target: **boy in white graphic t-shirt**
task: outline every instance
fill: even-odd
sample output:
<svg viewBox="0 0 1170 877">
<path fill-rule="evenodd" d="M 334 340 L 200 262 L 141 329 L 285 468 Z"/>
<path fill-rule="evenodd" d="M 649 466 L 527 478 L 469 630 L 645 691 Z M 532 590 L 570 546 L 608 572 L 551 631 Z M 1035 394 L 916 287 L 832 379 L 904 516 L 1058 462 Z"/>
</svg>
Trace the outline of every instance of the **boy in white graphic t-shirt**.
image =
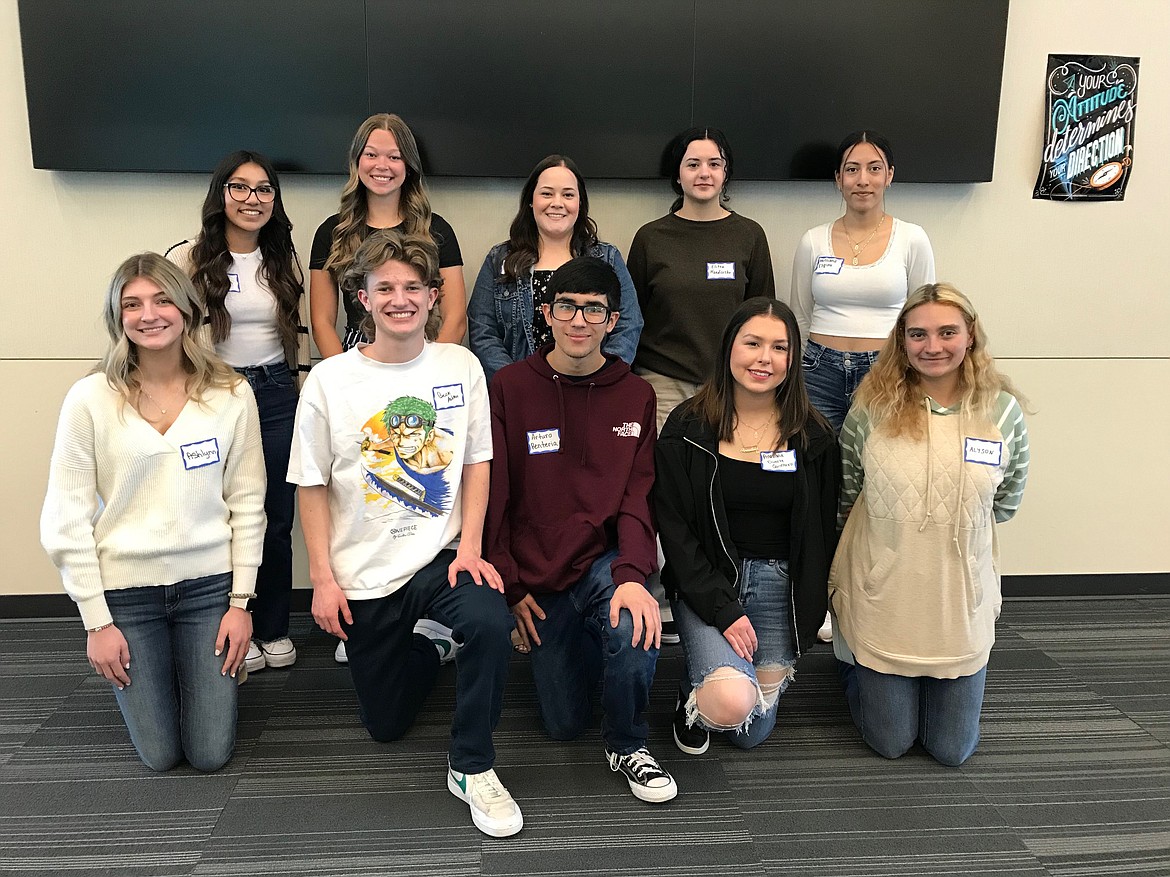
<svg viewBox="0 0 1170 877">
<path fill-rule="evenodd" d="M 376 741 L 395 740 L 409 729 L 436 679 L 441 659 L 435 643 L 413 629 L 423 614 L 434 614 L 449 624 L 460 647 L 448 777 L 449 791 L 469 803 L 474 824 L 490 836 L 509 836 L 523 828 L 522 812 L 495 775 L 492 733 L 499 718 L 510 653 L 510 619 L 497 570 L 480 555 L 492 452 L 490 414 L 483 371 L 475 357 L 458 345 L 431 342 L 438 330 L 438 254 L 430 240 L 384 229 L 365 239 L 341 283 L 368 312 L 366 330 L 374 341 L 323 361 L 309 373 L 298 408 L 288 480 L 298 485 L 301 519 L 309 558 L 314 618 L 323 629 L 345 640 L 363 722 Z"/>
</svg>

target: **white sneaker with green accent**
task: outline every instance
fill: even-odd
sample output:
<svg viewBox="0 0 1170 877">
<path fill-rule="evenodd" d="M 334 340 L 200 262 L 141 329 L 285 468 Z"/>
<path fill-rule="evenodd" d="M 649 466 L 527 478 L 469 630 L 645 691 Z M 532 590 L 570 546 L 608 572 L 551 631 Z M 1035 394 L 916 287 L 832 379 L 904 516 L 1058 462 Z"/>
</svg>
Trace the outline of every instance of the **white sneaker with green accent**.
<svg viewBox="0 0 1170 877">
<path fill-rule="evenodd" d="M 429 618 L 422 618 L 413 626 L 414 633 L 423 635 L 432 641 L 438 651 L 441 665 L 453 661 L 462 644 L 453 639 L 453 630 Z"/>
<path fill-rule="evenodd" d="M 464 774 L 449 768 L 447 780 L 449 792 L 469 804 L 473 822 L 480 831 L 492 837 L 506 837 L 518 833 L 523 827 L 523 817 L 519 807 L 498 778 L 493 768 L 478 774 Z"/>
</svg>

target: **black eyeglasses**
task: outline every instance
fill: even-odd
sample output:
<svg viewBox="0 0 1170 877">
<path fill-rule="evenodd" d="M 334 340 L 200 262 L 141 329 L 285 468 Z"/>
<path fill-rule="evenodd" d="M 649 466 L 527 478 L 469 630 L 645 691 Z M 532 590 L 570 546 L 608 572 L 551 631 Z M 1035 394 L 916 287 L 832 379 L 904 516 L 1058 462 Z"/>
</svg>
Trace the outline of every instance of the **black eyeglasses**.
<svg viewBox="0 0 1170 877">
<path fill-rule="evenodd" d="M 585 322 L 592 324 L 600 324 L 605 322 L 611 314 L 611 308 L 596 304 L 579 305 L 566 301 L 554 301 L 550 307 L 551 315 L 559 321 L 567 322 L 574 319 L 578 311 L 582 312 Z"/>
<path fill-rule="evenodd" d="M 393 414 L 388 417 L 387 423 L 391 429 L 396 429 L 403 425 L 410 429 L 417 429 L 423 426 L 433 426 L 433 423 L 416 414 L 409 414 L 405 415 Z"/>
<path fill-rule="evenodd" d="M 246 202 L 251 194 L 255 194 L 258 201 L 262 203 L 269 203 L 273 201 L 277 190 L 270 184 L 262 184 L 256 187 L 251 187 L 241 182 L 227 182 L 224 187 L 232 199 L 238 202 Z"/>
</svg>

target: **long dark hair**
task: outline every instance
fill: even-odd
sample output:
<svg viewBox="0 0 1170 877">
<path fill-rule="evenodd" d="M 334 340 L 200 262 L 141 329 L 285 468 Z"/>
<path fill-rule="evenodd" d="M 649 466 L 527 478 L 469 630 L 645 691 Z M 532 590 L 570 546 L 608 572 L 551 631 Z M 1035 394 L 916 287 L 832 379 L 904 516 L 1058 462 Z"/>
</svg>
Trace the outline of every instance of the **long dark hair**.
<svg viewBox="0 0 1170 877">
<path fill-rule="evenodd" d="M 710 140 L 716 144 L 725 163 L 725 173 L 724 182 L 720 195 L 720 204 L 724 204 L 730 200 L 728 189 L 733 173 L 733 156 L 729 142 L 726 136 L 720 129 L 711 127 L 692 127 L 679 133 L 669 144 L 664 168 L 671 182 L 671 187 L 677 196 L 670 209 L 669 213 L 675 213 L 683 206 L 684 200 L 681 183 L 679 179 L 681 164 L 689 146 L 693 141 Z"/>
<path fill-rule="evenodd" d="M 539 254 L 539 233 L 533 212 L 532 203 L 539 178 L 544 171 L 553 167 L 564 167 L 574 174 L 577 183 L 579 195 L 579 209 L 570 242 L 570 252 L 573 257 L 584 255 L 598 240 L 596 223 L 588 215 L 589 202 L 584 178 L 575 163 L 567 156 L 554 154 L 546 157 L 537 164 L 524 184 L 520 195 L 518 211 L 511 224 L 507 252 L 503 265 L 503 272 L 507 280 L 514 281 L 535 264 Z"/>
<path fill-rule="evenodd" d="M 803 375 L 801 338 L 795 315 L 787 304 L 771 298 L 753 297 L 746 300 L 732 315 L 722 337 L 719 356 L 711 375 L 699 389 L 692 401 L 692 409 L 716 434 L 720 441 L 732 441 L 736 420 L 734 397 L 735 382 L 730 367 L 730 353 L 738 333 L 748 321 L 757 316 L 768 315 L 783 321 L 787 327 L 790 359 L 786 378 L 775 390 L 775 406 L 778 413 L 779 434 L 777 447 L 794 437 L 804 446 L 807 425 L 813 420 L 827 431 L 832 431 L 828 421 L 810 404 Z"/>
<path fill-rule="evenodd" d="M 225 184 L 240 166 L 251 162 L 260 166 L 268 180 L 276 190 L 270 218 L 259 231 L 259 244 L 262 260 L 262 275 L 276 301 L 277 329 L 288 361 L 295 364 L 298 335 L 298 307 L 304 284 L 304 275 L 292 241 L 292 226 L 284 207 L 277 173 L 270 160 L 259 152 L 240 150 L 227 155 L 214 169 L 202 210 L 202 228 L 190 253 L 192 282 L 203 298 L 209 316 L 213 341 L 219 343 L 227 338 L 231 328 L 231 317 L 225 303 L 230 284 L 227 272 L 233 260 L 226 241 Z"/>
</svg>

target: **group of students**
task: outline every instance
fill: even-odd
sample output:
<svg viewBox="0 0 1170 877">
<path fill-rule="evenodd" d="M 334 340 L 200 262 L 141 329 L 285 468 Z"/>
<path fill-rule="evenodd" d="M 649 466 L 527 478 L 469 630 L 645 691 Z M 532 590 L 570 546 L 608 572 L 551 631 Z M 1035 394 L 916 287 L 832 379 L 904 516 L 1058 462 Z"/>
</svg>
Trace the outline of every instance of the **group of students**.
<svg viewBox="0 0 1170 877">
<path fill-rule="evenodd" d="M 553 739 L 573 739 L 589 726 L 599 686 L 606 761 L 641 801 L 666 802 L 678 794 L 676 781 L 648 750 L 645 713 L 666 624 L 676 624 L 686 658 L 672 729 L 679 750 L 701 756 L 713 733 L 746 750 L 768 738 L 799 658 L 820 636 L 831 636 L 851 714 L 865 742 L 890 758 L 918 743 L 943 764 L 961 764 L 974 750 L 1000 595 L 996 527 L 1017 510 L 1028 470 L 1028 442 L 1018 393 L 996 368 L 972 303 L 952 285 L 935 282 L 933 254 L 923 229 L 887 216 L 883 196 L 894 174 L 890 145 L 870 131 L 843 141 L 835 174 L 845 213 L 802 237 L 793 264 L 792 307 L 776 300 L 768 243 L 761 226 L 725 208 L 733 154 L 721 131 L 691 128 L 673 142 L 675 205 L 636 234 L 627 260 L 597 236 L 582 175 L 569 158 L 549 155 L 527 178 L 508 240 L 490 250 L 467 302 L 458 243 L 449 224 L 430 210 L 415 138 L 397 115 L 377 114 L 356 132 L 340 210 L 318 228 L 309 267 L 311 327 L 323 360 L 309 370 L 308 333 L 299 314 L 303 281 L 275 168 L 259 153 L 233 152 L 214 171 L 195 241 L 126 259 L 113 276 L 103 310 L 111 347 L 93 373 L 73 386 L 63 404 L 41 524 L 42 540 L 82 614 L 90 665 L 111 683 L 138 755 L 157 771 L 180 763 L 215 771 L 233 750 L 239 677 L 297 660 L 288 632 L 293 504 L 299 502 L 317 625 L 341 640 L 366 729 L 379 742 L 409 730 L 445 662 L 458 662 L 447 784 L 485 834 L 506 837 L 522 829 L 522 812 L 495 772 L 494 734 L 514 645 L 529 656 L 542 722 Z M 347 312 L 344 336 L 335 332 L 339 297 Z"/>
</svg>

